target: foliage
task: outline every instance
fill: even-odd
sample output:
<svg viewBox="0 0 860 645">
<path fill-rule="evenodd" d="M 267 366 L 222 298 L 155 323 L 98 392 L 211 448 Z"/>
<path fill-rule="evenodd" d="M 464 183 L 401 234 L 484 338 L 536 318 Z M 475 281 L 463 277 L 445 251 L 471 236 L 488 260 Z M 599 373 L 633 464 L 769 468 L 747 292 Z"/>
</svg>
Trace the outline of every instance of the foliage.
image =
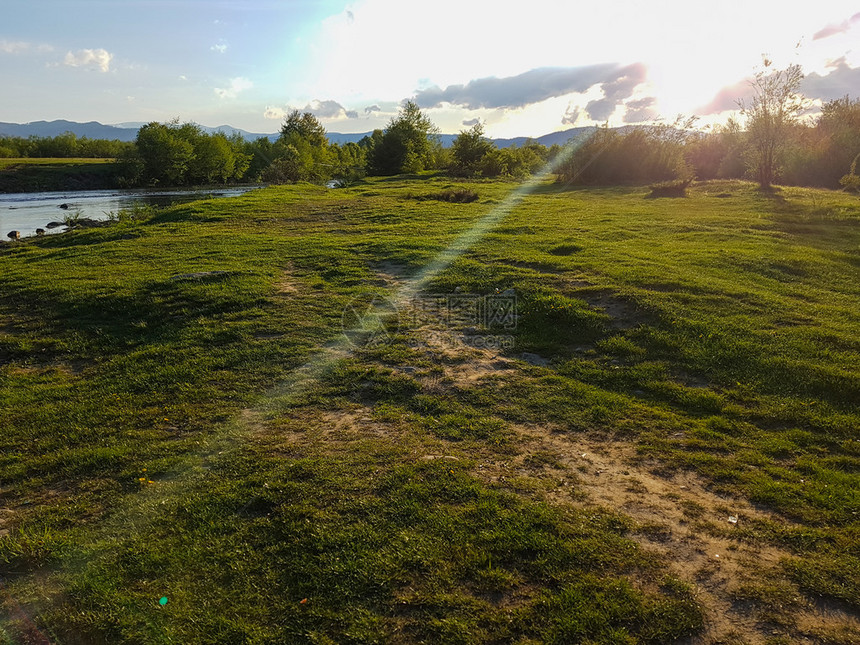
<svg viewBox="0 0 860 645">
<path fill-rule="evenodd" d="M 691 183 L 691 179 L 687 178 L 656 183 L 650 186 L 651 192 L 649 196 L 653 198 L 662 197 L 685 197 L 687 189 Z"/>
<path fill-rule="evenodd" d="M 856 192 L 860 192 L 860 177 L 856 172 L 858 159 L 860 159 L 860 154 L 852 161 L 849 173 L 845 175 L 840 179 L 840 183 L 846 190 L 850 190 Z"/>
<path fill-rule="evenodd" d="M 783 163 L 783 155 L 788 139 L 791 127 L 797 123 L 800 115 L 807 107 L 807 103 L 799 93 L 800 85 L 803 75 L 800 65 L 794 64 L 782 70 L 770 70 L 771 62 L 765 58 L 764 69 L 757 72 L 752 82 L 753 96 L 748 104 L 741 99 L 738 103 L 742 114 L 746 120 L 746 133 L 748 144 L 748 164 L 755 179 L 763 189 L 770 187 L 777 179 Z"/>
<path fill-rule="evenodd" d="M 321 122 L 310 112 L 301 113 L 294 109 L 285 119 L 280 131 L 280 136 L 269 151 L 272 157 L 271 165 L 262 171 L 262 179 L 268 183 L 286 183 L 300 181 L 323 182 L 335 176 L 344 164 L 348 164 L 353 160 L 349 152 L 345 153 L 336 146 L 329 145 L 325 129 Z"/>
<path fill-rule="evenodd" d="M 275 152 L 274 143 L 267 137 L 259 137 L 253 141 L 247 141 L 242 144 L 242 152 L 249 157 L 249 164 L 245 174 L 245 179 L 252 182 L 256 182 L 261 180 L 263 171 L 271 165 L 275 158 Z"/>
<path fill-rule="evenodd" d="M 512 146 L 507 148 L 491 150 L 484 158 L 481 171 L 482 175 L 488 177 L 500 177 L 523 178 L 536 172 L 543 167 L 548 156 L 547 149 L 539 144 L 527 144 L 521 147 Z"/>
<path fill-rule="evenodd" d="M 250 157 L 242 152 L 243 143 L 240 137 L 228 138 L 223 133 L 207 134 L 197 124 L 185 123 L 180 126 L 176 120 L 165 124 L 154 122 L 142 126 L 138 132 L 134 150 L 121 155 L 120 162 L 124 169 L 122 182 L 126 185 L 160 185 L 173 186 L 193 184 L 227 183 L 241 179 L 249 167 Z"/>
<path fill-rule="evenodd" d="M 77 137 L 72 131 L 53 137 L 32 136 L 28 138 L 0 136 L 0 158 L 116 158 L 134 147 L 134 143 L 115 140 L 92 139 L 85 137 Z"/>
<path fill-rule="evenodd" d="M 459 189 L 449 189 L 429 194 L 425 197 L 419 197 L 419 199 L 429 199 L 454 203 L 470 203 L 479 200 L 479 194 L 475 190 L 467 188 L 461 188 Z"/>
<path fill-rule="evenodd" d="M 714 179 L 739 179 L 745 177 L 746 167 L 744 158 L 745 138 L 740 125 L 735 119 L 729 118 L 725 124 L 714 126 L 713 131 L 690 137 L 684 148 L 684 157 L 687 164 L 696 178 L 703 181 Z"/>
<path fill-rule="evenodd" d="M 676 179 L 687 179 L 692 173 L 684 157 L 685 143 L 691 138 L 690 129 L 693 121 L 679 119 L 670 125 L 640 126 L 621 131 L 603 127 L 598 129 L 581 144 L 557 168 L 559 179 L 562 183 L 596 184 L 640 183 L 666 181 Z"/>
<path fill-rule="evenodd" d="M 427 116 L 422 113 L 417 104 L 407 100 L 400 110 L 398 115 L 392 118 L 385 130 L 377 136 L 375 131 L 369 141 L 368 170 L 371 175 L 392 175 L 402 173 L 414 173 L 434 167 L 434 141 L 438 129 Z"/>
<path fill-rule="evenodd" d="M 366 149 L 358 144 L 353 142 L 349 142 L 341 146 L 333 143 L 330 148 L 332 152 L 334 160 L 334 166 L 332 176 L 338 183 L 342 187 L 354 184 L 365 176 L 366 170 Z"/>
<path fill-rule="evenodd" d="M 486 155 L 495 149 L 495 145 L 484 136 L 484 130 L 482 125 L 479 121 L 469 129 L 461 131 L 453 142 L 451 151 L 452 161 L 449 171 L 455 176 L 472 177 L 481 173 L 483 161 Z"/>
</svg>

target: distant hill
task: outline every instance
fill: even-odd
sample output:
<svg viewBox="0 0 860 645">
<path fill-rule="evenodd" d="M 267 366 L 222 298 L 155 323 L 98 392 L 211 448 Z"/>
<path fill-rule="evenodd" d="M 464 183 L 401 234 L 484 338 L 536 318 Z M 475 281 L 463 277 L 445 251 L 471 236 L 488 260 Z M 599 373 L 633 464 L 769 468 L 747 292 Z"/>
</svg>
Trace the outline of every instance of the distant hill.
<svg viewBox="0 0 860 645">
<path fill-rule="evenodd" d="M 94 121 L 85 123 L 81 123 L 63 120 L 39 121 L 23 124 L 0 122 L 0 135 L 28 138 L 29 136 L 54 137 L 67 132 L 72 132 L 79 137 L 86 137 L 92 139 L 117 139 L 121 141 L 134 141 L 139 128 L 146 123 L 140 122 L 127 122 L 114 125 L 105 125 Z M 562 145 L 570 139 L 592 131 L 595 127 L 581 127 L 550 133 L 533 139 L 548 147 L 554 144 Z M 268 134 L 254 133 L 227 125 L 222 125 L 217 127 L 199 126 L 208 133 L 223 132 L 229 136 L 237 133 L 249 141 L 265 136 L 273 140 L 278 138 L 278 133 Z M 330 142 L 342 145 L 349 142 L 357 142 L 373 133 L 369 131 L 360 133 L 344 133 L 328 132 Z M 491 140 L 500 148 L 523 145 L 530 137 L 517 137 L 507 139 L 503 138 Z M 440 134 L 444 147 L 450 147 L 457 134 Z"/>
<path fill-rule="evenodd" d="M 95 121 L 84 123 L 73 122 L 64 120 L 56 120 L 54 121 L 37 121 L 24 124 L 17 124 L 0 122 L 0 135 L 26 138 L 31 136 L 46 137 L 54 137 L 67 132 L 72 132 L 79 137 L 85 137 L 93 139 L 102 139 L 128 141 L 134 141 L 138 128 L 126 128 L 104 125 Z"/>
</svg>

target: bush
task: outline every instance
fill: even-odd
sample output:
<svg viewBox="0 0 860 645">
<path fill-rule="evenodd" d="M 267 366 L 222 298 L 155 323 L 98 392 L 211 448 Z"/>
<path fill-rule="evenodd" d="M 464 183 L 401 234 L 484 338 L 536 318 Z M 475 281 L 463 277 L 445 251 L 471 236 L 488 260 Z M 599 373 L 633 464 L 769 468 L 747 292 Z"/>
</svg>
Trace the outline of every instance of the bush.
<svg viewBox="0 0 860 645">
<path fill-rule="evenodd" d="M 858 159 L 860 159 L 860 154 L 852 162 L 849 173 L 843 176 L 840 180 L 840 185 L 842 185 L 844 189 L 856 192 L 860 192 L 860 177 L 856 173 L 856 167 Z"/>
<path fill-rule="evenodd" d="M 590 184 L 603 184 L 659 182 L 679 179 L 686 180 L 693 174 L 684 157 L 684 146 L 691 123 L 687 122 L 677 122 L 671 125 L 638 127 L 623 132 L 606 127 L 598 129 L 567 159 L 558 168 L 559 180 L 565 183 Z"/>
<path fill-rule="evenodd" d="M 684 179 L 682 180 L 676 180 L 657 183 L 650 186 L 651 192 L 649 195 L 650 198 L 668 197 L 686 197 L 686 190 L 692 179 Z"/>
<path fill-rule="evenodd" d="M 479 196 L 476 191 L 469 189 L 462 188 L 460 189 L 451 189 L 440 192 L 427 195 L 424 199 L 429 199 L 454 203 L 470 203 L 478 200 Z"/>
</svg>

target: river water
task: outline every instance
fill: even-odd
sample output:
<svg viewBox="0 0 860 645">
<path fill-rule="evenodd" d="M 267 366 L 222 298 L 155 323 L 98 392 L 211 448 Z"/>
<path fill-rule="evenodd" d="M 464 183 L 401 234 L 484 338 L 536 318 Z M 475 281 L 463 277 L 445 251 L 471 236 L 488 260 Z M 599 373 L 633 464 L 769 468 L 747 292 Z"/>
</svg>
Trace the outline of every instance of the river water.
<svg viewBox="0 0 860 645">
<path fill-rule="evenodd" d="M 22 237 L 34 235 L 37 228 L 43 228 L 48 233 L 58 233 L 67 229 L 63 226 L 48 229 L 47 224 L 51 222 L 63 222 L 64 218 L 76 215 L 97 220 L 107 219 L 109 214 L 138 205 L 165 206 L 203 199 L 241 195 L 257 186 L 193 190 L 109 190 L 0 194 L 0 239 L 7 239 L 8 233 L 17 229 Z"/>
</svg>

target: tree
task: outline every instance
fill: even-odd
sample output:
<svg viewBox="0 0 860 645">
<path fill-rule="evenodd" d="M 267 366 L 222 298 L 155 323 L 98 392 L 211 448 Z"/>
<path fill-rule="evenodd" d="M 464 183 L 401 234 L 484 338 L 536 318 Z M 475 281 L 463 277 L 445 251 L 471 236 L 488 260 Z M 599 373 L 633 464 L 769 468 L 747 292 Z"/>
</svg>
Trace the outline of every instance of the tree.
<svg viewBox="0 0 860 645">
<path fill-rule="evenodd" d="M 325 128 L 319 120 L 312 113 L 308 112 L 300 114 L 298 110 L 293 110 L 286 118 L 280 129 L 280 138 L 288 144 L 293 143 L 297 139 L 302 140 L 311 146 L 321 148 L 328 145 L 328 141 Z"/>
<path fill-rule="evenodd" d="M 422 113 L 417 104 L 408 100 L 401 109 L 397 117 L 393 118 L 383 133 L 381 138 L 374 142 L 369 155 L 368 162 L 370 174 L 389 175 L 407 172 L 418 172 L 433 165 L 433 157 L 434 151 L 433 140 L 439 129 Z"/>
<path fill-rule="evenodd" d="M 294 110 L 286 118 L 281 128 L 280 135 L 273 149 L 276 167 L 264 173 L 264 178 L 268 177 L 267 181 L 324 181 L 331 178 L 335 165 L 336 155 L 331 151 L 324 126 L 311 112 L 300 114 L 298 110 Z"/>
<path fill-rule="evenodd" d="M 831 101 L 822 105 L 822 113 L 817 125 L 822 137 L 826 141 L 824 154 L 820 160 L 825 169 L 826 185 L 835 188 L 837 178 L 841 177 L 847 168 L 852 168 L 847 176 L 855 176 L 857 157 L 860 153 L 860 99 L 851 99 L 846 95 L 844 98 Z"/>
<path fill-rule="evenodd" d="M 471 129 L 461 131 L 453 142 L 451 151 L 452 157 L 451 173 L 458 176 L 470 177 L 479 174 L 484 157 L 495 148 L 494 144 L 484 137 L 483 127 L 480 122 L 473 125 Z"/>
<path fill-rule="evenodd" d="M 153 122 L 140 127 L 136 139 L 137 150 L 142 163 L 142 171 L 143 179 L 149 183 L 159 183 L 171 185 L 176 185 L 184 182 L 186 173 L 194 158 L 194 149 L 192 144 L 178 136 L 176 123 L 164 124 Z"/>
<path fill-rule="evenodd" d="M 754 94 L 748 105 L 743 99 L 738 102 L 739 107 L 747 122 L 748 154 L 749 166 L 761 188 L 768 188 L 776 181 L 790 130 L 799 120 L 800 115 L 808 104 L 799 93 L 800 84 L 803 78 L 801 67 L 797 64 L 791 65 L 783 70 L 770 71 L 771 61 L 765 59 L 763 69 L 757 73 L 752 83 Z"/>
</svg>

